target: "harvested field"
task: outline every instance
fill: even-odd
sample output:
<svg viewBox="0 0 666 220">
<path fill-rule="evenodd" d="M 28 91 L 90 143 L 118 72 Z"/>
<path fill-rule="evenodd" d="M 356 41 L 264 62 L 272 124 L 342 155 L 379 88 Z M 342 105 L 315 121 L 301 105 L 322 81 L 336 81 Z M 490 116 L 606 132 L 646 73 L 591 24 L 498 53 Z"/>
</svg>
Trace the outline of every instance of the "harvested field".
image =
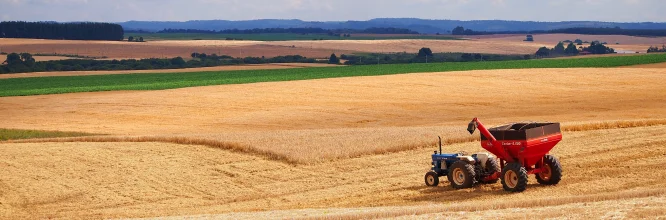
<svg viewBox="0 0 666 220">
<path fill-rule="evenodd" d="M 464 190 L 454 190 L 447 186 L 428 188 L 422 183 L 423 173 L 427 170 L 430 150 L 425 149 L 339 160 L 309 165 L 292 165 L 248 155 L 203 146 L 156 143 L 74 143 L 0 144 L 0 195 L 0 218 L 117 218 L 171 216 L 198 218 L 308 218 L 331 217 L 340 218 L 413 217 L 425 218 L 444 217 L 483 217 L 490 211 L 497 217 L 584 217 L 593 214 L 597 216 L 639 218 L 665 216 L 666 173 L 665 169 L 654 169 L 666 165 L 666 126 L 654 126 L 564 133 L 566 138 L 551 152 L 559 157 L 564 167 L 565 177 L 556 187 L 539 186 L 532 177 L 527 191 L 515 194 L 503 192 L 500 184 L 484 185 Z M 482 150 L 478 143 L 461 143 L 445 146 L 444 151 L 455 152 L 462 150 L 473 152 Z M 541 210 L 540 216 L 528 211 Z"/>
<path fill-rule="evenodd" d="M 50 61 L 59 60 L 76 59 L 80 59 L 78 58 L 69 57 L 63 56 L 33 56 L 34 60 L 39 62 L 40 61 Z"/>
<path fill-rule="evenodd" d="M 572 41 L 578 39 L 591 42 L 595 40 L 602 42 L 607 42 L 609 47 L 613 48 L 620 53 L 625 52 L 629 53 L 636 52 L 645 53 L 650 46 L 666 45 L 666 37 L 640 37 L 621 35 L 591 35 L 569 34 L 538 34 L 534 35 L 534 42 L 531 44 L 544 44 L 551 48 L 555 46 L 559 41 L 570 40 Z M 498 36 L 491 36 L 482 38 L 482 40 L 494 41 L 517 42 L 521 42 L 525 39 L 525 35 L 500 35 Z M 585 44 L 582 46 L 589 46 L 589 44 Z"/>
<path fill-rule="evenodd" d="M 414 39 L 392 40 L 332 40 L 310 41 L 237 41 L 215 40 L 179 40 L 151 41 L 142 43 L 130 42 L 94 41 L 45 40 L 33 39 L 0 39 L 0 48 L 5 52 L 53 53 L 64 54 L 74 54 L 95 57 L 108 57 L 113 59 L 134 58 L 187 57 L 193 52 L 223 54 L 237 57 L 254 56 L 259 57 L 263 56 L 270 57 L 281 55 L 299 55 L 316 58 L 327 58 L 331 53 L 342 54 L 348 54 L 359 52 L 392 53 L 401 52 L 416 53 L 421 47 L 429 47 L 435 52 L 454 52 L 508 54 L 532 54 L 541 46 L 553 47 L 558 41 L 581 39 L 587 41 L 599 40 L 608 42 L 609 46 L 621 52 L 631 52 L 636 51 L 644 53 L 650 45 L 659 45 L 666 44 L 666 37 L 654 38 L 611 35 L 535 34 L 535 42 L 524 42 L 525 35 L 505 35 L 469 36 L 468 40 L 424 40 Z"/>
<path fill-rule="evenodd" d="M 334 67 L 338 65 L 311 63 L 281 63 L 277 64 L 237 65 L 228 66 L 206 67 L 197 68 L 177 69 L 149 70 L 137 70 L 115 71 L 74 71 L 52 72 L 38 72 L 28 73 L 6 74 L 0 74 L 0 79 L 15 78 L 37 77 L 58 76 L 73 76 L 96 75 L 125 74 L 148 73 L 173 73 L 196 72 L 221 71 L 248 70 L 273 69 L 289 69 L 294 68 L 317 67 Z"/>
<path fill-rule="evenodd" d="M 474 140 L 464 131 L 464 126 L 472 117 L 478 117 L 490 124 L 529 119 L 559 121 L 570 124 L 615 120 L 651 121 L 666 118 L 666 89 L 662 84 L 666 75 L 664 69 L 641 69 L 619 68 L 602 69 L 584 68 L 579 69 L 536 69 L 453 72 L 346 78 L 201 87 L 156 91 L 124 91 L 0 98 L 0 113 L 5 116 L 2 127 L 11 128 L 73 131 L 110 134 L 116 136 L 147 136 L 155 138 L 187 138 L 233 143 L 270 156 L 263 158 L 275 158 L 294 163 L 312 163 L 379 153 L 400 151 L 419 148 L 433 143 L 440 134 L 452 143 Z"/>
<path fill-rule="evenodd" d="M 347 51 L 335 48 L 320 49 L 307 47 L 297 47 L 273 45 L 258 41 L 215 41 L 215 44 L 211 44 L 206 41 L 175 41 L 180 43 L 174 43 L 170 41 L 158 41 L 138 43 L 134 42 L 102 41 L 81 41 L 59 40 L 21 39 L 0 39 L 0 47 L 3 52 L 15 52 L 42 53 L 73 54 L 82 56 L 99 57 L 107 57 L 111 59 L 167 58 L 175 57 L 179 56 L 184 57 L 188 57 L 194 52 L 212 54 L 222 54 L 237 57 L 245 57 L 249 56 L 260 57 L 273 57 L 283 55 L 298 55 L 315 58 L 326 58 L 332 53 L 340 54 L 345 53 L 351 53 L 354 51 Z"/>
</svg>

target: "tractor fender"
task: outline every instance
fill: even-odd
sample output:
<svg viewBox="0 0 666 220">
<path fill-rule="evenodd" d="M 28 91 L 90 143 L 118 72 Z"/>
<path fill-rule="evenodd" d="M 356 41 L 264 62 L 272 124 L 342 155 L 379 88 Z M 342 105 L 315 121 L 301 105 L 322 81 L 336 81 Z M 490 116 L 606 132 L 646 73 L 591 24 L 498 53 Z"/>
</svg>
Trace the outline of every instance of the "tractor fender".
<svg viewBox="0 0 666 220">
<path fill-rule="evenodd" d="M 489 158 L 491 158 L 493 157 L 486 153 L 477 153 L 476 156 L 478 160 L 478 161 L 483 168 L 486 168 L 486 164 Z"/>
<path fill-rule="evenodd" d="M 456 158 L 462 161 L 464 161 L 472 165 L 473 165 L 477 162 L 476 161 L 473 157 L 469 156 L 457 156 Z"/>
</svg>

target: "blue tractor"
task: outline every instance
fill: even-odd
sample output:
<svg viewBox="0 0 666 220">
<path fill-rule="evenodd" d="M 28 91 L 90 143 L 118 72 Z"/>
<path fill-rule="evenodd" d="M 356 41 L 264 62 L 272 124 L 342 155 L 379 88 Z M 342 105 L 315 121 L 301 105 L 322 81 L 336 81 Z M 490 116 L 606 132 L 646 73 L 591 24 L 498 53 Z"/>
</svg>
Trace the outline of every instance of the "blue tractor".
<svg viewBox="0 0 666 220">
<path fill-rule="evenodd" d="M 466 153 L 444 154 L 442 153 L 442 149 L 441 136 L 439 139 L 439 154 L 436 150 L 432 156 L 432 166 L 430 171 L 425 174 L 425 184 L 428 186 L 438 186 L 439 182 L 439 177 L 443 176 L 447 176 L 452 187 L 456 189 L 470 188 L 479 183 L 486 184 L 495 183 L 499 180 L 493 175 L 501 171 L 501 170 L 496 158 L 492 155 L 488 153 L 479 153 L 470 155 L 466 155 Z"/>
</svg>

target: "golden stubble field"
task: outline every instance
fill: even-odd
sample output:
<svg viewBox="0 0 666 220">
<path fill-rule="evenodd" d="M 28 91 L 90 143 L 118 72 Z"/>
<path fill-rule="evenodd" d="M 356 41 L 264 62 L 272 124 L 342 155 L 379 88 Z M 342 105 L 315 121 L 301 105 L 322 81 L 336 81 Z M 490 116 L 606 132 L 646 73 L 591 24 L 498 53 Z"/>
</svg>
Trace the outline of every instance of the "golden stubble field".
<svg viewBox="0 0 666 220">
<path fill-rule="evenodd" d="M 158 143 L 76 143 L 0 144 L 0 182 L 0 218 L 82 218 L 123 218 L 173 216 L 208 219 L 213 218 L 245 219 L 252 218 L 318 218 L 326 216 L 345 219 L 387 217 L 418 217 L 428 219 L 436 217 L 474 218 L 491 217 L 551 218 L 564 217 L 602 217 L 651 218 L 666 215 L 666 170 L 658 168 L 666 165 L 666 126 L 655 126 L 565 133 L 565 140 L 551 152 L 562 161 L 565 176 L 559 185 L 548 187 L 538 185 L 532 176 L 527 192 L 510 194 L 503 191 L 501 184 L 484 185 L 464 190 L 452 190 L 445 181 L 441 187 L 431 188 L 425 186 L 422 179 L 429 165 L 429 149 L 425 149 L 339 160 L 311 165 L 292 165 L 259 157 L 202 146 Z M 477 143 L 462 143 L 444 146 L 444 151 L 455 152 L 461 150 L 472 152 L 482 150 Z"/>
<path fill-rule="evenodd" d="M 411 218 L 464 217 L 479 218 L 497 210 L 498 216 L 536 218 L 559 217 L 621 217 L 634 218 L 664 216 L 666 172 L 658 167 L 666 166 L 666 89 L 663 85 L 666 69 L 641 68 L 531 69 L 430 73 L 201 87 L 158 91 L 124 91 L 0 98 L 0 114 L 4 116 L 1 127 L 105 133 L 109 136 L 50 140 L 39 143 L 0 143 L 0 218 L 113 218 L 171 216 L 202 218 L 319 218 L 327 215 L 342 218 L 406 217 Z M 436 188 L 425 188 L 422 178 L 427 169 L 436 135 L 442 135 L 448 143 L 443 149 L 447 152 L 476 152 L 482 149 L 464 130 L 471 117 L 479 117 L 488 125 L 521 120 L 561 121 L 567 131 L 564 140 L 552 151 L 563 163 L 565 177 L 557 187 L 541 187 L 533 180 L 525 193 L 505 194 L 500 184 L 479 186 L 472 189 L 455 191 L 446 185 Z"/>
<path fill-rule="evenodd" d="M 666 119 L 666 88 L 661 84 L 666 76 L 666 69 L 631 68 L 600 69 L 582 68 L 578 69 L 527 69 L 411 74 L 233 85 L 188 88 L 158 91 L 124 91 L 0 98 L 0 113 L 5 116 L 2 127 L 9 128 L 72 131 L 108 134 L 114 137 L 123 136 L 163 138 L 186 138 L 198 141 L 209 140 L 220 142 L 210 144 L 273 156 L 294 162 L 309 163 L 374 153 L 407 149 L 430 144 L 440 135 L 452 142 L 471 140 L 464 127 L 475 116 L 490 124 L 527 120 L 561 121 L 567 124 L 604 121 Z"/>
</svg>

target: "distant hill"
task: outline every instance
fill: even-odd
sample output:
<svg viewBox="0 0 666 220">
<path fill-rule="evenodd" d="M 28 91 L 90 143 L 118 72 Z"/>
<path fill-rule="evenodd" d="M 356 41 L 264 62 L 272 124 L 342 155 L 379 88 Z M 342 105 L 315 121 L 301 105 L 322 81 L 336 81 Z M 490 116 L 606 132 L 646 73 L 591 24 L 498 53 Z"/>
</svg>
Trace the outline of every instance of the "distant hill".
<svg viewBox="0 0 666 220">
<path fill-rule="evenodd" d="M 136 30 L 157 31 L 165 29 L 181 29 L 218 30 L 238 29 L 242 30 L 260 28 L 304 28 L 343 29 L 363 29 L 377 27 L 383 27 L 404 28 L 423 33 L 437 33 L 448 34 L 455 26 L 460 26 L 477 31 L 488 31 L 492 32 L 511 31 L 522 31 L 545 30 L 559 29 L 579 27 L 619 27 L 623 29 L 666 29 L 666 23 L 642 22 L 623 23 L 613 22 L 583 21 L 545 22 L 527 21 L 485 20 L 470 21 L 450 20 L 431 20 L 411 18 L 379 18 L 366 21 L 331 21 L 321 22 L 305 21 L 293 19 L 291 20 L 268 19 L 237 21 L 219 20 L 198 20 L 181 22 L 163 21 L 131 21 L 119 23 L 127 30 Z"/>
</svg>

